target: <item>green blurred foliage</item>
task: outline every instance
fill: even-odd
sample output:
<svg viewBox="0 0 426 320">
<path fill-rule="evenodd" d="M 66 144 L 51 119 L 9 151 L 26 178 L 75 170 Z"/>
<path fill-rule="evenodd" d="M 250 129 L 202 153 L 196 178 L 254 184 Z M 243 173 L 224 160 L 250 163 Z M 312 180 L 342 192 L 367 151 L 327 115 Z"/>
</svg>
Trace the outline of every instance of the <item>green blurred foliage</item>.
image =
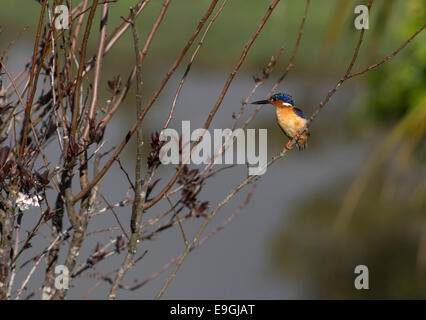
<svg viewBox="0 0 426 320">
<path fill-rule="evenodd" d="M 333 228 L 345 185 L 327 186 L 328 191 L 317 194 L 287 217 L 279 227 L 280 231 L 273 240 L 272 252 L 275 274 L 280 274 L 295 281 L 303 290 L 303 298 L 338 299 L 365 299 L 426 298 L 426 266 L 420 257 L 424 257 L 424 248 L 421 249 L 419 243 L 426 233 L 425 202 L 409 190 L 391 198 L 382 195 L 385 180 L 382 176 L 369 185 L 347 229 L 342 233 L 333 232 Z M 356 265 L 366 265 L 369 269 L 369 290 L 356 290 L 353 282 L 357 276 L 354 272 Z"/>
<path fill-rule="evenodd" d="M 353 26 L 354 13 L 353 9 L 356 4 L 365 4 L 367 0 L 349 0 L 342 7 L 342 0 L 311 0 L 310 10 L 306 21 L 304 33 L 295 65 L 292 72 L 306 76 L 338 76 L 350 60 L 359 33 Z M 220 16 L 210 30 L 198 57 L 196 63 L 204 68 L 215 72 L 218 68 L 227 69 L 235 64 L 247 42 L 253 34 L 266 12 L 272 0 L 229 0 Z M 251 70 L 258 72 L 266 65 L 272 55 L 276 55 L 282 45 L 286 48 L 280 67 L 285 68 L 296 41 L 306 2 L 299 0 L 282 0 L 275 9 L 252 48 L 244 65 Z M 147 59 L 157 65 L 175 58 L 189 38 L 210 4 L 211 0 L 173 0 L 152 43 Z M 34 0 L 15 0 L 7 2 L 0 11 L 0 23 L 1 27 L 0 42 L 6 45 L 27 23 L 30 27 L 23 37 L 32 46 L 40 10 L 40 4 Z M 142 44 L 146 38 L 163 4 L 163 0 L 151 0 L 139 17 L 137 23 Z M 120 17 L 128 15 L 130 6 L 136 4 L 136 0 L 121 0 L 110 4 L 108 31 L 122 21 Z M 133 54 L 131 34 L 127 32 L 110 54 L 119 58 Z M 95 49 L 97 42 L 98 19 L 96 20 L 89 41 L 91 51 Z M 388 0 L 375 0 L 378 6 Z M 384 41 L 383 45 L 388 49 L 391 43 Z M 82 1 L 75 0 L 72 2 L 74 7 Z M 389 0 L 400 3 L 405 0 Z M 325 46 L 332 50 L 321 50 Z M 220 0 L 216 9 L 222 4 Z"/>
<path fill-rule="evenodd" d="M 417 106 L 426 97 L 426 34 L 423 32 L 399 54 L 389 62 L 381 66 L 376 70 L 367 73 L 367 87 L 364 108 L 360 111 L 365 115 L 370 116 L 374 119 L 380 121 L 397 120 L 409 110 Z M 397 22 L 387 26 L 394 30 L 394 45 L 395 49 L 405 41 L 421 26 L 426 22 L 426 2 L 423 0 L 411 0 L 405 2 L 404 7 L 396 13 L 399 18 Z M 376 58 L 376 61 L 381 60 Z"/>
<path fill-rule="evenodd" d="M 364 81 L 361 101 L 354 97 L 356 118 L 359 131 L 359 123 L 368 123 L 372 120 L 387 125 L 397 122 L 395 128 L 399 127 L 409 115 L 414 115 L 414 121 L 406 121 L 408 127 L 401 131 L 401 138 L 383 154 L 384 159 L 369 175 L 369 180 L 362 186 L 361 197 L 357 203 L 347 229 L 339 230 L 337 223 L 344 196 L 353 197 L 352 193 L 347 193 L 348 188 L 363 172 L 364 168 L 354 173 L 353 178 L 340 178 L 338 185 L 325 185 L 318 194 L 306 194 L 303 203 L 286 216 L 273 239 L 272 252 L 275 273 L 291 280 L 303 289 L 302 298 L 341 299 L 384 299 L 401 298 L 426 299 L 426 190 L 424 164 L 421 159 L 421 151 L 426 149 L 425 141 L 426 75 L 426 33 L 423 32 L 393 59 L 356 79 Z M 404 1 L 390 0 L 386 2 L 375 1 L 370 17 L 370 26 L 360 52 L 362 59 L 355 64 L 354 72 L 379 61 L 401 45 L 426 22 L 426 2 L 422 0 Z M 342 49 L 344 39 L 352 30 L 348 29 L 335 32 L 335 25 L 345 26 L 338 14 L 347 15 L 347 6 L 341 4 L 336 6 L 334 18 L 330 20 L 330 31 L 326 34 L 323 51 L 347 59 Z M 356 265 L 367 265 L 370 272 L 370 290 L 356 290 L 354 286 L 356 276 L 354 272 Z M 386 138 L 366 128 L 364 132 L 374 139 L 378 150 Z"/>
</svg>

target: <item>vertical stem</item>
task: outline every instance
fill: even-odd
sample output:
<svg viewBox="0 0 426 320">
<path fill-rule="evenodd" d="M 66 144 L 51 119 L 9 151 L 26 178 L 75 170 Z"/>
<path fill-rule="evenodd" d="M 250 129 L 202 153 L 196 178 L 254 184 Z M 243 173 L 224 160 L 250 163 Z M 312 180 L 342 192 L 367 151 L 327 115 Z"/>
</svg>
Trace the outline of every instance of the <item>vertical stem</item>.
<svg viewBox="0 0 426 320">
<path fill-rule="evenodd" d="M 143 207 L 146 197 L 147 189 L 151 180 L 154 171 L 153 167 L 149 167 L 141 188 L 142 180 L 141 176 L 143 155 L 142 125 L 139 125 L 136 132 L 137 134 L 137 149 L 135 175 L 135 196 L 132 208 L 132 213 L 130 226 L 131 228 L 131 236 L 129 242 L 128 250 L 125 258 L 113 282 L 108 298 L 111 299 L 115 299 L 120 284 L 126 273 L 134 264 L 133 259 L 138 247 L 139 239 L 139 235 L 143 213 Z M 132 9 L 131 21 L 133 34 L 136 63 L 136 109 L 137 117 L 140 117 L 142 110 L 142 63 L 143 57 L 140 52 L 139 47 L 139 37 L 135 25 L 135 10 Z"/>
<path fill-rule="evenodd" d="M 10 269 L 11 261 L 11 257 L 13 241 L 14 215 L 12 203 L 9 199 L 2 201 L 2 205 L 5 207 L 5 211 L 0 208 L 0 229 L 1 233 L 0 244 L 0 300 L 6 299 L 7 295 L 7 286 Z"/>
</svg>

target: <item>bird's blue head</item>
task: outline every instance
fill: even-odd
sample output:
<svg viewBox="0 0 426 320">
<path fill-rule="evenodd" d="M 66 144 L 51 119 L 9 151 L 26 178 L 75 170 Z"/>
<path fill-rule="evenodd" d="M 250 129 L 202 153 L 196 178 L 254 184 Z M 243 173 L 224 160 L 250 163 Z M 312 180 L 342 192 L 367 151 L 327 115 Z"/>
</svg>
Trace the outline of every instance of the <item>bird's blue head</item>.
<svg viewBox="0 0 426 320">
<path fill-rule="evenodd" d="M 295 104 L 292 97 L 288 94 L 284 93 L 277 93 L 273 95 L 272 95 L 269 100 L 271 100 L 274 102 L 279 101 L 283 101 L 281 102 L 287 103 L 293 106 L 295 105 Z"/>
<path fill-rule="evenodd" d="M 277 93 L 273 95 L 268 99 L 266 100 L 262 100 L 251 103 L 254 104 L 272 104 L 276 106 L 279 104 L 285 103 L 294 106 L 295 104 L 293 99 L 289 94 L 285 93 Z"/>
</svg>

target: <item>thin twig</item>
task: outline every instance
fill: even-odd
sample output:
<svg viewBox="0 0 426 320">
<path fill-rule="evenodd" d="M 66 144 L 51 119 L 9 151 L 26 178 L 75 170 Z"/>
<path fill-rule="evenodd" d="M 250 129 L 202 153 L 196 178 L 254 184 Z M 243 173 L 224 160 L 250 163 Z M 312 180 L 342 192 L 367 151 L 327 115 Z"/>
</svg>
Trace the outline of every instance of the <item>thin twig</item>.
<svg viewBox="0 0 426 320">
<path fill-rule="evenodd" d="M 186 236 L 179 218 L 177 212 L 170 199 L 166 193 L 166 197 L 174 214 L 179 226 L 184 242 L 184 243 L 187 247 L 188 243 Z"/>
</svg>

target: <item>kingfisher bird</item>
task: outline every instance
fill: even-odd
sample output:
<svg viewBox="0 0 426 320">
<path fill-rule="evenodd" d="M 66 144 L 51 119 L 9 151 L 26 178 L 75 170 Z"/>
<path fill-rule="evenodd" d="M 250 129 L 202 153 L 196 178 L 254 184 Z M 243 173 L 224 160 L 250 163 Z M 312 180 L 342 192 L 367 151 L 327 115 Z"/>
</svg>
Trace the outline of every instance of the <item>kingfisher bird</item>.
<svg viewBox="0 0 426 320">
<path fill-rule="evenodd" d="M 288 138 L 290 139 L 285 147 L 289 150 L 291 150 L 290 144 L 293 138 L 296 136 L 298 137 L 297 143 L 299 150 L 303 150 L 307 145 L 307 139 L 310 134 L 308 128 L 299 136 L 299 131 L 305 126 L 307 122 L 307 118 L 303 111 L 295 106 L 294 100 L 289 94 L 285 93 L 277 93 L 266 99 L 268 100 L 263 100 L 252 102 L 252 104 L 271 104 L 276 107 L 276 112 L 277 122 L 280 127 Z"/>
</svg>

